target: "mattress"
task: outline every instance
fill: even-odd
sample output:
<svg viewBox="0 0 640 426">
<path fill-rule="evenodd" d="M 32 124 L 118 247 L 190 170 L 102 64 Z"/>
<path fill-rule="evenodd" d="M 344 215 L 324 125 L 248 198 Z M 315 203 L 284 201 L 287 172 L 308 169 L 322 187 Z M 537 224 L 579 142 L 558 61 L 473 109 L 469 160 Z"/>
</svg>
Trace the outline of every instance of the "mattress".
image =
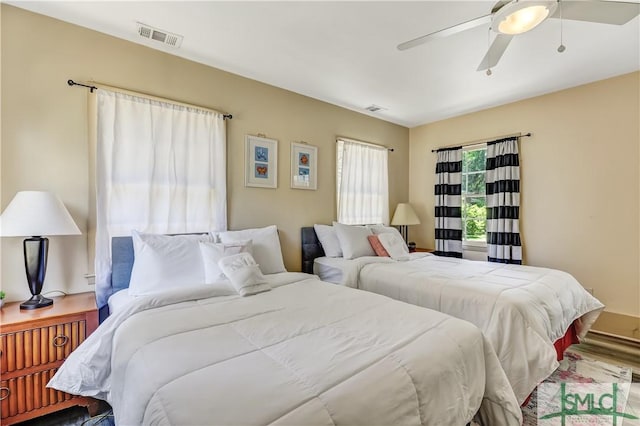
<svg viewBox="0 0 640 426">
<path fill-rule="evenodd" d="M 559 366 L 554 342 L 563 336 L 575 321 L 577 337 L 583 337 L 604 307 L 599 301 L 592 296 L 568 273 L 546 268 L 473 261 L 435 256 L 425 256 L 404 262 L 361 259 L 333 263 L 334 268 L 341 267 L 344 272 L 341 284 L 384 295 L 399 300 L 439 311 L 469 321 L 481 329 L 492 344 L 520 403 L 524 402 L 533 389 Z"/>
<path fill-rule="evenodd" d="M 386 297 L 299 276 L 287 283 L 282 277 L 273 290 L 248 297 L 222 295 L 211 286 L 199 286 L 139 297 L 111 316 L 70 355 L 47 386 L 66 392 L 105 399 L 113 406 L 116 425 L 218 424 L 232 425 L 271 424 L 339 425 L 356 424 L 466 424 L 473 418 L 482 425 L 517 425 L 521 423 L 520 409 L 491 345 L 476 326 L 441 313 L 398 302 Z"/>
</svg>

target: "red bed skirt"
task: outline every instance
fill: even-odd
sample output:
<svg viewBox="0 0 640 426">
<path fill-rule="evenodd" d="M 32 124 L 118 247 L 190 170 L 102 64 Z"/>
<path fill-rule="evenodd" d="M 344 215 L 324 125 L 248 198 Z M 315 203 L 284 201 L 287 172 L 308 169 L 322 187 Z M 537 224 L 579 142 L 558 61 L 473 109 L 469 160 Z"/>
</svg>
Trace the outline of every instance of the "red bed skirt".
<svg viewBox="0 0 640 426">
<path fill-rule="evenodd" d="M 557 360 L 560 361 L 563 359 L 563 355 L 566 349 L 573 344 L 580 343 L 576 333 L 575 325 L 576 324 L 572 323 L 564 335 L 564 336 L 557 340 L 554 344 L 555 349 L 557 354 Z"/>
</svg>

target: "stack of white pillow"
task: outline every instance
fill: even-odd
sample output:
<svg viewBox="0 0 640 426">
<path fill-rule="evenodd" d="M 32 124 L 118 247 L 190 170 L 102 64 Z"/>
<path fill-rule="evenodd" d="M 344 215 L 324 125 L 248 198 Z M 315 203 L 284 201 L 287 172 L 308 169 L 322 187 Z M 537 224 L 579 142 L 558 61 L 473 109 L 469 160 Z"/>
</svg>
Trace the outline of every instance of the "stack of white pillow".
<svg viewBox="0 0 640 426">
<path fill-rule="evenodd" d="M 382 225 L 368 225 L 364 226 L 348 225 L 333 222 L 333 226 L 318 224 L 314 224 L 314 229 L 327 257 L 342 257 L 346 259 L 353 259 L 365 256 L 387 256 L 397 260 L 409 260 L 409 252 L 404 240 L 396 228 Z"/>
<path fill-rule="evenodd" d="M 237 293 L 243 296 L 271 290 L 263 274 L 286 273 L 276 226 L 269 227 L 195 235 L 182 235 L 172 236 L 144 233 L 133 231 L 132 236 L 135 256 L 129 288 L 129 294 L 135 296 L 159 292 L 174 288 L 200 284 L 225 285 L 230 282 Z"/>
</svg>

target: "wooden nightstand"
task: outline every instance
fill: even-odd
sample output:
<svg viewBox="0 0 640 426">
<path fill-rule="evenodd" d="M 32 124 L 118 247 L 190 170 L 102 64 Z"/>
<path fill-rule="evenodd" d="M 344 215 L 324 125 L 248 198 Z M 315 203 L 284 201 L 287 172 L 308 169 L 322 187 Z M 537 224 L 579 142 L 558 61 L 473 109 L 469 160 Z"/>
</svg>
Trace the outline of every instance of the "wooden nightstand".
<svg viewBox="0 0 640 426">
<path fill-rule="evenodd" d="M 428 248 L 417 248 L 416 247 L 415 252 L 425 252 L 430 253 L 435 251 L 434 249 Z"/>
<path fill-rule="evenodd" d="M 0 311 L 0 424 L 8 425 L 26 420 L 76 405 L 89 406 L 96 404 L 96 400 L 75 396 L 51 389 L 45 387 L 47 383 L 70 353 L 98 327 L 98 314 L 95 301 L 95 293 L 89 292 L 56 297 L 52 306 L 33 310 L 19 310 L 19 302 L 7 303 Z"/>
</svg>

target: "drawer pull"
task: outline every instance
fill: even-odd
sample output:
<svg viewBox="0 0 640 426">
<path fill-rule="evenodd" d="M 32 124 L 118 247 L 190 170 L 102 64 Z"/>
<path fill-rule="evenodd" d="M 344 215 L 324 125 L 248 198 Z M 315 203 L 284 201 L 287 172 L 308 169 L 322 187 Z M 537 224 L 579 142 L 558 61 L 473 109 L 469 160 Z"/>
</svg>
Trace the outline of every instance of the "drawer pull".
<svg viewBox="0 0 640 426">
<path fill-rule="evenodd" d="M 61 347 L 67 344 L 68 340 L 69 340 L 68 336 L 64 335 L 58 335 L 53 338 L 53 346 L 57 347 Z"/>
<path fill-rule="evenodd" d="M 11 392 L 9 388 L 7 387 L 0 387 L 0 401 L 4 400 L 9 397 Z"/>
</svg>

